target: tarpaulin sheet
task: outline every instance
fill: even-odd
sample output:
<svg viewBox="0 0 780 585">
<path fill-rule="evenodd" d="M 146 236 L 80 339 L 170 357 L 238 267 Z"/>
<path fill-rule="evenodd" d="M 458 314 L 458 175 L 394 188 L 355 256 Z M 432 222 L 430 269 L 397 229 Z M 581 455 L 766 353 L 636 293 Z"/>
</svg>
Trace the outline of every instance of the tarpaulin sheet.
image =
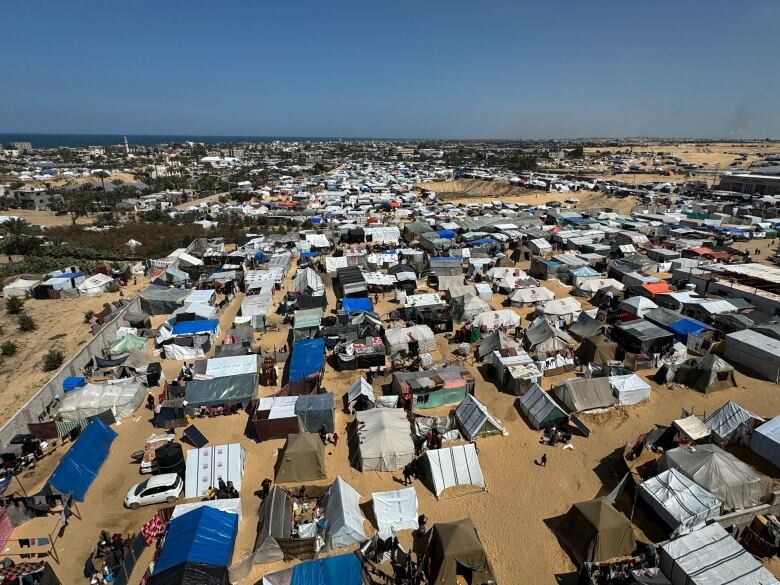
<svg viewBox="0 0 780 585">
<path fill-rule="evenodd" d="M 712 329 L 708 325 L 693 319 L 687 318 L 683 318 L 667 326 L 669 327 L 666 328 L 674 334 L 675 339 L 684 343 L 687 342 L 688 334 L 700 335 L 705 330 Z"/>
<path fill-rule="evenodd" d="M 71 376 L 63 379 L 63 391 L 66 393 L 86 385 L 86 379 L 83 377 L 75 376 Z"/>
<path fill-rule="evenodd" d="M 204 506 L 171 520 L 161 555 L 155 565 L 154 574 L 158 574 L 177 565 L 187 562 L 221 566 L 227 566 L 230 562 L 239 519 L 238 515 L 225 512 Z"/>
<path fill-rule="evenodd" d="M 295 566 L 290 585 L 360 585 L 362 581 L 361 568 L 360 562 L 355 554 L 349 554 L 334 556 L 308 561 Z"/>
<path fill-rule="evenodd" d="M 373 306 L 371 300 L 367 297 L 359 297 L 349 298 L 350 297 L 342 299 L 342 304 L 343 310 L 349 314 L 360 312 L 369 312 L 373 311 Z"/>
<path fill-rule="evenodd" d="M 315 339 L 301 340 L 294 343 L 290 364 L 289 375 L 289 382 L 305 379 L 311 375 L 318 374 L 324 365 L 325 355 L 325 338 L 317 338 Z"/>
<path fill-rule="evenodd" d="M 79 436 L 74 444 L 66 453 L 49 479 L 49 483 L 57 490 L 63 493 L 72 494 L 77 501 L 82 502 L 88 489 L 108 455 L 111 444 L 117 433 L 100 420 L 96 418 Z"/>
<path fill-rule="evenodd" d="M 253 398 L 256 392 L 258 383 L 258 374 L 239 374 L 204 380 L 190 380 L 185 387 L 185 396 L 188 408 L 192 409 L 202 405 L 210 405 L 234 403 L 241 402 L 244 406 Z"/>
<path fill-rule="evenodd" d="M 181 335 L 207 333 L 214 333 L 219 325 L 219 320 L 198 320 L 196 321 L 184 321 L 173 326 L 172 331 L 173 335 Z"/>
<path fill-rule="evenodd" d="M 452 230 L 448 230 L 444 229 L 445 230 L 439 230 L 436 232 L 440 238 L 453 239 L 456 237 L 456 233 Z"/>
</svg>

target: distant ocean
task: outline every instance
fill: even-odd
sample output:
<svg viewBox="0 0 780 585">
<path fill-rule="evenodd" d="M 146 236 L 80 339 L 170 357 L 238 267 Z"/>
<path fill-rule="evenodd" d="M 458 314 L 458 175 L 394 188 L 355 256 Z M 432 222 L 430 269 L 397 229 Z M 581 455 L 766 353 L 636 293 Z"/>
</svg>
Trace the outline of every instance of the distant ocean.
<svg viewBox="0 0 780 585">
<path fill-rule="evenodd" d="M 0 133 L 0 144 L 17 141 L 30 142 L 34 148 L 77 147 L 120 145 L 124 143 L 125 135 L 111 134 L 28 134 Z M 320 137 L 280 137 L 246 136 L 185 135 L 138 135 L 126 134 L 128 143 L 132 145 L 154 145 L 158 144 L 190 141 L 209 144 L 247 142 L 263 143 L 275 141 L 317 141 L 338 140 L 338 138 Z"/>
</svg>

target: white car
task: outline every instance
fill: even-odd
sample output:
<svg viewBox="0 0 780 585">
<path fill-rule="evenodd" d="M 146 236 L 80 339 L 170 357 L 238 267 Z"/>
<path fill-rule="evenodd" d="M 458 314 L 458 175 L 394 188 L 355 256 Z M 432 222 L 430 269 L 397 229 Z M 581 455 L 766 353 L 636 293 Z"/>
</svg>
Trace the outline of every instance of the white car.
<svg viewBox="0 0 780 585">
<path fill-rule="evenodd" d="M 165 502 L 172 503 L 176 501 L 180 496 L 183 490 L 183 482 L 180 475 L 173 473 L 154 476 L 145 481 L 135 485 L 127 492 L 124 503 L 125 507 L 135 510 L 141 506 Z"/>
</svg>

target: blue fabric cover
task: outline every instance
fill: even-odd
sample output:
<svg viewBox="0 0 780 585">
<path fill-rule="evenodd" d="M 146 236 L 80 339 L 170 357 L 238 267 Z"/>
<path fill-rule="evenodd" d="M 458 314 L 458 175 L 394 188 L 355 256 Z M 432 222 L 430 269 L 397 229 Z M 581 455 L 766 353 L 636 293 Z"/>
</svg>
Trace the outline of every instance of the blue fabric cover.
<svg viewBox="0 0 780 585">
<path fill-rule="evenodd" d="M 294 566 L 291 585 L 360 585 L 362 581 L 360 562 L 355 554 L 343 554 L 345 555 L 333 556 L 304 562 Z"/>
<path fill-rule="evenodd" d="M 267 259 L 265 255 L 262 251 L 256 251 L 255 254 L 255 260 L 259 263 L 266 263 Z"/>
<path fill-rule="evenodd" d="M 238 523 L 238 515 L 214 509 L 207 506 L 203 506 L 178 517 L 171 521 L 165 540 L 162 552 L 154 568 L 154 575 L 186 562 L 227 567 L 231 559 Z"/>
<path fill-rule="evenodd" d="M 197 320 L 195 321 L 186 321 L 175 324 L 172 329 L 173 335 L 180 335 L 206 333 L 213 333 L 217 328 L 219 324 L 219 320 Z"/>
<path fill-rule="evenodd" d="M 83 502 L 86 493 L 108 455 L 111 444 L 117 433 L 96 417 L 79 436 L 71 448 L 65 454 L 49 479 L 49 483 L 57 490 L 63 493 L 70 493 L 78 502 Z"/>
<path fill-rule="evenodd" d="M 453 239 L 455 239 L 456 235 L 454 231 L 452 230 L 448 230 L 442 229 L 444 230 L 438 230 L 437 233 L 440 238 Z"/>
<path fill-rule="evenodd" d="M 370 298 L 366 297 L 356 297 L 352 298 L 348 297 L 342 299 L 342 306 L 344 311 L 350 314 L 361 312 L 370 312 L 374 309 Z"/>
<path fill-rule="evenodd" d="M 316 257 L 318 256 L 318 252 L 313 252 L 309 251 L 311 252 L 303 252 L 299 255 L 304 258 L 309 258 Z"/>
<path fill-rule="evenodd" d="M 289 382 L 292 382 L 305 379 L 312 375 L 319 373 L 324 366 L 325 354 L 325 338 L 316 338 L 294 342 L 290 361 Z"/>
<path fill-rule="evenodd" d="M 72 376 L 64 379 L 63 384 L 63 391 L 66 393 L 86 385 L 86 380 L 84 377 Z"/>
<path fill-rule="evenodd" d="M 676 340 L 685 343 L 689 334 L 700 335 L 703 331 L 712 328 L 705 324 L 697 320 L 685 317 L 667 326 L 668 330 L 673 333 Z"/>
<path fill-rule="evenodd" d="M 494 244 L 495 240 L 491 238 L 487 237 L 483 238 L 481 238 L 469 241 L 468 244 L 471 245 L 479 245 Z"/>
</svg>

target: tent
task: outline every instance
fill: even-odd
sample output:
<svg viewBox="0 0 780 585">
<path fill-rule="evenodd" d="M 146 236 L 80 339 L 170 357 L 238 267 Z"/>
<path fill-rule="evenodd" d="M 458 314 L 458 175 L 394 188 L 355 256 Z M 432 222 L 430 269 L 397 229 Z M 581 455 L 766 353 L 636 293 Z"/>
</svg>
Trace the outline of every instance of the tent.
<svg viewBox="0 0 780 585">
<path fill-rule="evenodd" d="M 361 376 L 351 385 L 347 391 L 348 408 L 352 411 L 359 410 L 365 410 L 375 407 L 376 399 L 371 385 Z"/>
<path fill-rule="evenodd" d="M 462 433 L 469 441 L 481 437 L 498 434 L 503 434 L 504 430 L 499 421 L 492 416 L 484 405 L 471 394 L 468 393 L 456 410 L 455 415 Z"/>
<path fill-rule="evenodd" d="M 561 299 L 552 300 L 537 308 L 536 312 L 552 323 L 561 320 L 567 323 L 573 322 L 579 315 L 582 310 L 582 306 L 577 300 L 572 297 L 565 297 Z"/>
<path fill-rule="evenodd" d="M 323 282 L 319 275 L 312 269 L 308 267 L 298 271 L 293 281 L 293 285 L 292 290 L 300 294 L 305 294 L 311 296 L 323 296 L 325 293 L 325 287 Z"/>
<path fill-rule="evenodd" d="M 518 348 L 521 346 L 514 340 L 509 338 L 502 331 L 494 331 L 483 338 L 477 349 L 477 354 L 479 359 L 482 359 L 497 350 L 511 348 Z"/>
<path fill-rule="evenodd" d="M 186 459 L 185 490 L 185 498 L 189 499 L 205 496 L 209 487 L 217 487 L 219 478 L 226 482 L 231 481 L 235 488 L 240 492 L 246 459 L 246 451 L 239 443 L 233 443 L 212 447 L 208 446 L 197 449 L 188 449 Z"/>
<path fill-rule="evenodd" d="M 636 374 L 609 376 L 609 382 L 614 394 L 620 405 L 632 405 L 649 399 L 651 386 Z"/>
<path fill-rule="evenodd" d="M 318 377 L 324 366 L 325 360 L 325 338 L 316 338 L 296 341 L 293 344 L 289 370 L 289 382 L 293 382 L 311 377 Z"/>
<path fill-rule="evenodd" d="M 619 304 L 617 308 L 618 312 L 618 317 L 621 321 L 625 321 L 643 317 L 650 310 L 658 308 L 657 304 L 648 298 L 640 296 L 634 296 L 626 299 Z"/>
<path fill-rule="evenodd" d="M 148 339 L 131 333 L 112 343 L 109 350 L 112 357 L 114 357 L 132 352 L 136 350 L 143 350 L 146 346 Z"/>
<path fill-rule="evenodd" d="M 528 422 L 531 427 L 537 430 L 566 423 L 568 420 L 568 416 L 563 409 L 559 406 L 551 395 L 543 390 L 538 384 L 533 384 L 529 390 L 522 396 L 518 400 L 519 409 Z"/>
<path fill-rule="evenodd" d="M 553 393 L 558 400 L 572 412 L 581 412 L 589 410 L 608 408 L 614 406 L 615 400 L 608 378 L 596 378 L 592 379 L 578 378 L 572 378 L 554 387 Z"/>
<path fill-rule="evenodd" d="M 314 538 L 292 538 L 293 518 L 292 497 L 280 486 L 273 486 L 267 497 L 263 499 L 259 514 L 261 521 L 259 527 L 252 558 L 253 563 L 258 564 L 268 563 L 296 557 L 311 558 L 314 554 Z"/>
<path fill-rule="evenodd" d="M 110 276 L 101 273 L 97 273 L 87 278 L 76 287 L 80 295 L 89 296 L 96 296 L 105 292 L 106 292 L 110 284 L 114 282 L 114 279 Z"/>
<path fill-rule="evenodd" d="M 639 497 L 646 502 L 670 530 L 672 536 L 688 533 L 700 527 L 710 519 L 720 515 L 722 503 L 718 498 L 674 468 L 665 471 L 645 481 L 638 487 Z"/>
<path fill-rule="evenodd" d="M 239 517 L 235 514 L 204 506 L 171 520 L 160 557 L 156 561 L 149 585 L 178 585 L 182 584 L 205 585 L 225 585 L 229 582 L 228 569 L 231 559 L 238 526 Z"/>
<path fill-rule="evenodd" d="M 240 404 L 245 408 L 256 394 L 258 383 L 258 374 L 240 374 L 202 380 L 196 379 L 187 382 L 185 388 L 185 397 L 188 412 L 192 412 L 202 406 Z"/>
<path fill-rule="evenodd" d="M 724 357 L 734 363 L 749 369 L 772 381 L 780 382 L 780 340 L 746 329 L 725 335 Z"/>
<path fill-rule="evenodd" d="M 529 307 L 545 303 L 554 299 L 555 295 L 551 290 L 541 286 L 536 287 L 523 288 L 513 291 L 509 298 L 510 305 L 514 307 Z"/>
<path fill-rule="evenodd" d="M 670 579 L 673 585 L 776 585 L 780 583 L 770 572 L 717 523 L 713 523 L 696 531 L 662 544 L 659 551 L 661 571 Z"/>
<path fill-rule="evenodd" d="M 372 493 L 374 515 L 377 523 L 379 538 L 386 539 L 391 537 L 394 532 L 405 529 L 418 529 L 417 494 L 414 486 L 392 491 Z"/>
<path fill-rule="evenodd" d="M 598 336 L 585 338 L 575 352 L 575 355 L 584 363 L 603 363 L 614 360 L 617 349 L 617 344 L 604 338 L 603 336 L 599 335 Z"/>
<path fill-rule="evenodd" d="M 751 437 L 750 446 L 751 450 L 776 466 L 780 469 L 780 416 L 777 416 L 761 425 L 755 429 Z"/>
<path fill-rule="evenodd" d="M 728 509 L 740 509 L 759 505 L 769 500 L 772 490 L 772 480 L 760 474 L 730 453 L 715 445 L 698 445 L 695 449 L 677 448 L 666 451 L 659 462 L 659 469 L 675 469 L 719 498 Z"/>
<path fill-rule="evenodd" d="M 459 575 L 468 575 L 470 583 L 493 583 L 495 579 L 489 561 L 470 518 L 448 523 L 437 523 L 432 527 L 426 556 L 430 559 L 431 585 L 456 585 L 461 582 L 458 578 Z"/>
<path fill-rule="evenodd" d="M 685 418 L 674 420 L 672 426 L 682 435 L 688 440 L 692 442 L 700 441 L 706 439 L 710 436 L 710 431 L 696 415 L 690 415 Z"/>
<path fill-rule="evenodd" d="M 605 497 L 574 504 L 564 518 L 557 530 L 558 535 L 579 563 L 592 562 L 601 562 L 630 556 L 635 548 L 635 544 L 631 522 L 621 513 L 612 506 Z"/>
<path fill-rule="evenodd" d="M 370 299 L 366 296 L 362 297 L 349 297 L 341 299 L 342 304 L 342 308 L 347 314 L 351 315 L 356 313 L 373 311 L 373 305 Z"/>
<path fill-rule="evenodd" d="M 64 420 L 75 421 L 98 415 L 110 409 L 116 419 L 131 417 L 135 411 L 143 402 L 146 396 L 146 391 L 141 383 L 133 378 L 122 378 L 105 382 L 87 384 L 81 388 L 67 392 L 64 396 L 57 410 L 58 415 Z"/>
<path fill-rule="evenodd" d="M 600 321 L 590 316 L 583 311 L 578 317 L 576 322 L 571 325 L 568 330 L 569 334 L 580 340 L 584 340 L 596 336 L 600 336 L 604 330 L 604 324 Z"/>
<path fill-rule="evenodd" d="M 270 397 L 261 397 L 257 402 L 257 406 L 253 416 L 253 424 L 258 438 L 262 441 L 266 440 L 286 438 L 288 434 L 298 433 L 300 429 L 298 416 L 295 411 L 296 404 L 299 396 L 278 395 Z"/>
<path fill-rule="evenodd" d="M 536 318 L 529 327 L 525 330 L 525 338 L 528 344 L 529 351 L 535 351 L 540 357 L 553 355 L 567 350 L 573 342 L 570 336 L 564 331 L 553 326 L 546 320 L 542 318 Z"/>
<path fill-rule="evenodd" d="M 492 310 L 490 305 L 478 296 L 468 293 L 452 302 L 453 308 L 453 314 L 459 322 L 470 322 L 478 314 Z"/>
<path fill-rule="evenodd" d="M 429 353 L 437 349 L 436 341 L 433 331 L 426 325 L 416 325 L 411 327 L 397 328 L 389 328 L 384 331 L 388 354 L 391 354 L 410 351 L 410 343 L 417 342 L 418 353 Z"/>
<path fill-rule="evenodd" d="M 415 452 L 414 444 L 411 437 L 411 428 L 404 409 L 378 408 L 357 412 L 357 428 L 359 440 L 359 447 L 360 467 L 361 471 L 395 471 L 401 469 L 413 460 Z"/>
<path fill-rule="evenodd" d="M 3 296 L 6 300 L 11 297 L 25 297 L 32 294 L 32 290 L 42 282 L 40 280 L 28 279 L 21 277 L 20 278 L 3 287 Z"/>
<path fill-rule="evenodd" d="M 327 557 L 305 561 L 290 568 L 264 574 L 261 585 L 363 585 L 363 575 L 360 560 L 354 553 L 340 555 Z"/>
<path fill-rule="evenodd" d="M 328 536 L 331 548 L 337 548 L 365 542 L 368 538 L 365 533 L 365 518 L 360 508 L 360 501 L 361 495 L 338 475 L 324 497 L 323 504 L 328 522 Z"/>
<path fill-rule="evenodd" d="M 72 494 L 77 501 L 83 502 L 86 493 L 109 454 L 110 446 L 117 434 L 102 421 L 96 417 L 78 437 L 73 445 L 64 455 L 47 482 L 57 491 L 64 494 Z"/>
<path fill-rule="evenodd" d="M 490 311 L 479 313 L 473 317 L 471 322 L 472 326 L 481 329 L 492 330 L 504 327 L 513 329 L 520 325 L 520 316 L 514 311 L 510 309 L 505 309 L 497 311 Z"/>
<path fill-rule="evenodd" d="M 423 470 L 437 498 L 448 488 L 463 485 L 472 485 L 485 490 L 485 480 L 478 460 L 475 443 L 468 443 L 439 449 L 427 450 L 423 456 L 424 465 Z"/>
<path fill-rule="evenodd" d="M 150 285 L 140 293 L 141 310 L 150 315 L 162 315 L 169 314 L 183 305 L 186 298 L 190 295 L 192 291 L 188 289 L 171 288 L 167 286 Z"/>
<path fill-rule="evenodd" d="M 308 481 L 316 481 L 326 479 L 324 447 L 319 435 L 310 433 L 289 434 L 284 450 L 280 455 L 277 465 L 276 478 L 276 483 L 300 483 Z"/>
<path fill-rule="evenodd" d="M 674 372 L 674 381 L 691 387 L 701 392 L 707 392 L 735 387 L 737 385 L 734 376 L 734 368 L 728 362 L 713 354 L 700 357 L 692 357 L 679 364 L 673 364 L 669 366 Z"/>
<path fill-rule="evenodd" d="M 327 392 L 323 393 L 299 396 L 295 404 L 295 413 L 298 418 L 300 433 L 318 433 L 323 427 L 327 433 L 332 433 L 334 429 L 335 403 L 334 395 Z"/>
<path fill-rule="evenodd" d="M 729 444 L 742 442 L 747 443 L 750 435 L 755 427 L 764 422 L 764 419 L 748 411 L 733 401 L 728 401 L 704 420 L 704 424 L 711 429 L 714 442 L 718 444 Z"/>
<path fill-rule="evenodd" d="M 194 373 L 203 375 L 208 378 L 217 378 L 238 375 L 256 374 L 258 371 L 258 354 L 246 354 L 231 356 L 210 358 L 208 360 L 195 362 L 194 367 Z"/>
</svg>

